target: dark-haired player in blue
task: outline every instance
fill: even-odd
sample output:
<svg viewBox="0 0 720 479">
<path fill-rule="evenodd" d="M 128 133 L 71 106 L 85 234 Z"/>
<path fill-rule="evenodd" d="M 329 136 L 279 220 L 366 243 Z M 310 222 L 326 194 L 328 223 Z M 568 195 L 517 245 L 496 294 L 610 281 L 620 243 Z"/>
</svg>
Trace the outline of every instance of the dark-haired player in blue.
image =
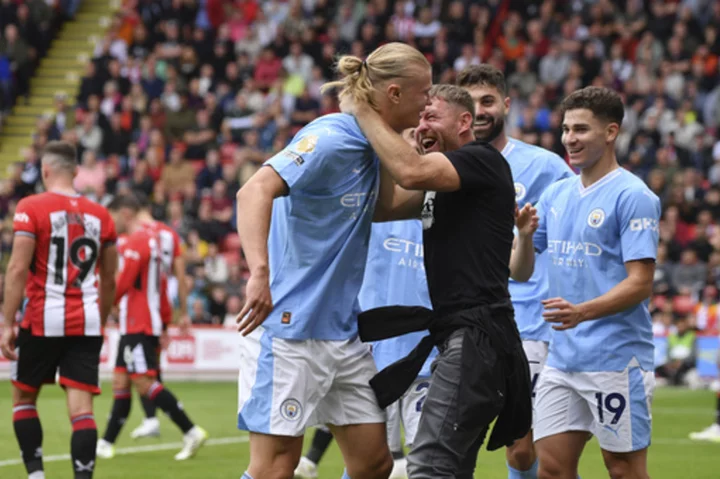
<svg viewBox="0 0 720 479">
<path fill-rule="evenodd" d="M 510 106 L 504 74 L 490 64 L 466 67 L 458 76 L 457 84 L 469 92 L 475 103 L 475 118 L 474 131 L 476 139 L 487 141 L 502 153 L 511 168 L 518 205 L 529 203 L 535 205 L 543 191 L 557 181 L 574 175 L 563 159 L 554 153 L 507 136 L 505 130 L 505 119 Z M 515 317 L 528 361 L 533 387 L 537 384 L 538 377 L 547 357 L 550 328 L 542 317 L 543 307 L 541 301 L 548 298 L 547 254 L 539 254 L 535 259 L 534 273 L 527 282 L 509 281 L 509 289 L 515 313 Z M 506 449 L 509 479 L 535 479 L 537 475 L 537 458 L 533 447 L 532 431 Z"/>
<path fill-rule="evenodd" d="M 658 224 L 661 213 L 660 202 L 642 180 L 619 166 L 615 154 L 615 143 L 624 115 L 624 106 L 618 94 L 606 88 L 588 87 L 571 94 L 563 100 L 562 141 L 568 153 L 571 165 L 580 169 L 581 175 L 556 182 L 544 192 L 538 204 L 540 224 L 534 238 L 535 248 L 549 254 L 550 298 L 544 301 L 546 320 L 553 324 L 548 357 L 536 387 L 534 431 L 541 478 L 575 478 L 580 457 L 590 433 L 597 437 L 606 466 L 612 478 L 647 479 L 647 453 L 651 436 L 651 401 L 654 388 L 654 350 L 651 320 L 647 306 L 652 287 L 658 241 Z"/>
</svg>

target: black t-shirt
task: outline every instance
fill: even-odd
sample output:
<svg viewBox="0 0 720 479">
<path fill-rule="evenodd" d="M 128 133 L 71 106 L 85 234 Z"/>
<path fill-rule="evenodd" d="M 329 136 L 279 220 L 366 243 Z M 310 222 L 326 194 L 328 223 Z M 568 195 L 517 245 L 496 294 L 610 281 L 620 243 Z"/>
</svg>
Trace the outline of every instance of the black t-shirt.
<svg viewBox="0 0 720 479">
<path fill-rule="evenodd" d="M 461 181 L 461 189 L 454 192 L 427 192 L 422 214 L 424 237 L 425 264 L 430 295 L 434 310 L 442 315 L 470 307 L 495 303 L 508 299 L 509 258 L 512 249 L 515 205 L 515 191 L 510 167 L 500 152 L 486 142 L 474 141 L 457 150 L 445 153 L 459 174 Z"/>
</svg>

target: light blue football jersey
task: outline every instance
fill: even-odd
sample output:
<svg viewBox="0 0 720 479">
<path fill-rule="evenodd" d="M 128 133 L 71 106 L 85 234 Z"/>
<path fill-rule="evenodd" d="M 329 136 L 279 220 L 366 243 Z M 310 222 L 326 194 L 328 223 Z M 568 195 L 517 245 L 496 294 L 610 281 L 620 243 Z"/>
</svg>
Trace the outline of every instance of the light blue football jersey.
<svg viewBox="0 0 720 479">
<path fill-rule="evenodd" d="M 583 187 L 579 176 L 562 180 L 550 186 L 541 197 L 538 208 L 540 224 L 534 238 L 536 249 L 548 252 L 549 297 L 561 297 L 576 305 L 603 295 L 627 277 L 625 263 L 629 261 L 655 258 L 659 239 L 658 225 L 661 213 L 660 200 L 640 179 L 623 168 L 618 168 L 587 188 Z M 654 346 L 650 314 L 646 300 L 625 311 L 608 317 L 583 322 L 574 328 L 563 331 L 552 330 L 547 365 L 565 371 L 623 371 L 635 359 L 641 368 L 647 371 L 653 371 Z"/>
<path fill-rule="evenodd" d="M 424 264 L 422 224 L 420 220 L 407 220 L 373 224 L 363 284 L 359 296 L 360 307 L 362 311 L 387 306 L 421 306 L 432 309 L 430 301 Z M 428 332 L 414 332 L 373 343 L 373 354 L 378 371 L 409 354 Z M 430 364 L 437 353 L 434 349 L 420 372 L 419 377 L 430 377 Z"/>
<path fill-rule="evenodd" d="M 315 120 L 299 131 L 287 147 L 264 163 L 274 169 L 289 186 L 289 195 L 274 200 L 268 246 L 269 253 L 270 285 L 274 308 L 262 326 L 274 337 L 295 340 L 315 339 L 322 340 L 347 340 L 357 336 L 358 294 L 362 284 L 379 181 L 379 162 L 353 116 L 342 114 L 330 114 Z"/>
<path fill-rule="evenodd" d="M 552 184 L 561 179 L 576 176 L 563 159 L 554 153 L 544 149 L 509 137 L 508 142 L 501 152 L 509 164 L 512 172 L 515 187 L 517 204 L 520 209 L 527 203 L 536 204 L 544 191 Z M 542 319 L 543 307 L 540 300 L 546 299 L 548 294 L 547 265 L 547 253 L 536 254 L 534 272 L 529 281 L 523 282 L 509 281 L 509 290 L 515 312 L 515 318 L 522 340 L 550 341 L 550 325 Z"/>
</svg>

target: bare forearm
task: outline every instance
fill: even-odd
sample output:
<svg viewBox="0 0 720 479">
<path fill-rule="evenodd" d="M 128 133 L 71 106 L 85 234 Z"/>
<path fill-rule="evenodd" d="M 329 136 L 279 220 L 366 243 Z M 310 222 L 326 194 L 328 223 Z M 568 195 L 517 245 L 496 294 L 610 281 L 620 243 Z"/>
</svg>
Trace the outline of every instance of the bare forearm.
<svg viewBox="0 0 720 479">
<path fill-rule="evenodd" d="M 418 166 L 419 160 L 419 155 L 403 138 L 390 128 L 374 110 L 367 107 L 361 109 L 356 116 L 358 122 L 379 158 L 394 180 L 402 186 L 406 185 L 412 173 L 413 165 Z"/>
<path fill-rule="evenodd" d="M 535 254 L 533 242 L 531 236 L 527 236 L 519 235 L 516 240 L 514 247 L 511 253 L 510 262 L 510 275 L 513 280 L 520 282 L 524 282 L 528 281 L 534 272 Z"/>
<path fill-rule="evenodd" d="M 592 300 L 579 304 L 578 307 L 582 313 L 583 320 L 593 320 L 606 317 L 626 310 L 640 303 L 649 297 L 651 293 L 652 282 L 648 283 L 631 277 L 629 277 L 619 283 L 608 292 Z"/>
<path fill-rule="evenodd" d="M 24 292 L 24 288 L 27 278 L 27 271 L 9 266 L 6 275 L 5 279 L 4 302 L 3 306 L 4 322 L 4 327 L 13 327 L 15 323 L 15 317 L 22 303 Z"/>
<path fill-rule="evenodd" d="M 254 273 L 268 270 L 268 247 L 267 247 L 272 209 L 273 197 L 265 193 L 261 187 L 249 184 L 238 192 L 237 211 L 237 230 L 250 272 Z"/>
<path fill-rule="evenodd" d="M 114 277 L 109 277 L 107 278 L 101 278 L 100 285 L 100 307 L 101 323 L 104 327 L 106 323 L 109 315 L 112 310 L 114 303 L 116 291 L 116 282 Z"/>
</svg>

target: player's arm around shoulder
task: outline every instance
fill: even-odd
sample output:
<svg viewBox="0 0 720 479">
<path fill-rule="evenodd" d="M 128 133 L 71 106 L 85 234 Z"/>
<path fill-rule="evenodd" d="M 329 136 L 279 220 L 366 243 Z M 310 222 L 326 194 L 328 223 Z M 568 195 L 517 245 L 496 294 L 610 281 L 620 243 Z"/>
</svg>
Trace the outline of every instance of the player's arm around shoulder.
<svg viewBox="0 0 720 479">
<path fill-rule="evenodd" d="M 384 166 L 380 166 L 380 185 L 378 198 L 373 219 L 374 222 L 385 222 L 416 218 L 419 218 L 421 214 L 425 193 L 424 191 L 419 191 L 407 190 L 398 185 Z"/>
<path fill-rule="evenodd" d="M 455 191 L 461 189 L 461 181 L 458 172 L 445 154 L 434 152 L 421 155 L 403 139 L 401 135 L 394 131 L 377 112 L 367 105 L 359 105 L 354 108 L 353 113 L 370 143 L 384 166 L 398 185 L 406 190 Z"/>
</svg>

